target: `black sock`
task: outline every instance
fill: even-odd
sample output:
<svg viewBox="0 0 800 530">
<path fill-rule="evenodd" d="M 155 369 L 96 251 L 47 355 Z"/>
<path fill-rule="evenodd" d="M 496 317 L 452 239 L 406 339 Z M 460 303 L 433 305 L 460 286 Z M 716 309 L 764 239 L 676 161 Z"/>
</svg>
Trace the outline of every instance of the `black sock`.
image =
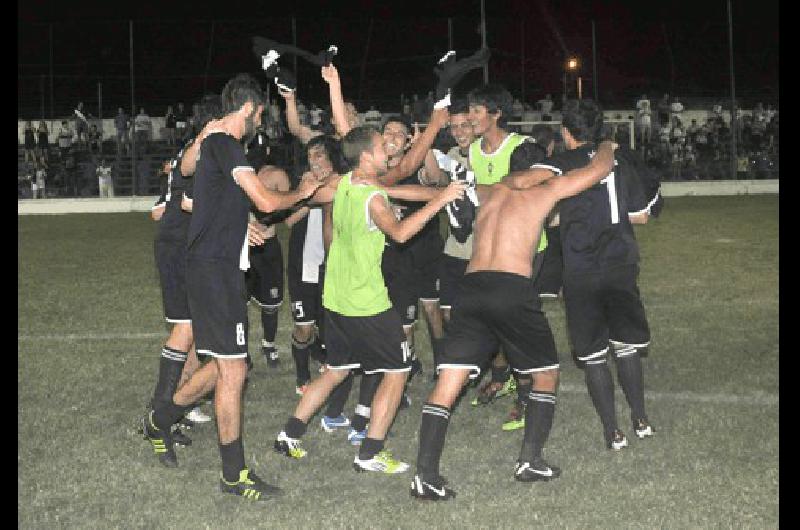
<svg viewBox="0 0 800 530">
<path fill-rule="evenodd" d="M 186 412 L 192 408 L 192 405 L 184 406 L 178 405 L 174 403 L 173 398 L 168 402 L 163 402 L 155 403 L 152 421 L 156 428 L 162 431 L 169 431 L 172 425 L 180 419 Z"/>
<path fill-rule="evenodd" d="M 311 378 L 309 366 L 309 347 L 312 343 L 313 339 L 307 342 L 300 342 L 292 335 L 292 356 L 293 356 L 296 368 L 296 377 L 298 386 L 306 384 Z"/>
<path fill-rule="evenodd" d="M 299 419 L 291 415 L 285 424 L 284 431 L 288 437 L 296 439 L 301 437 L 306 433 L 307 425 Z"/>
<path fill-rule="evenodd" d="M 522 403 L 526 403 L 530 394 L 532 386 L 532 380 L 530 374 L 522 374 L 518 375 L 514 374 L 517 381 L 517 397 L 518 401 Z"/>
<path fill-rule="evenodd" d="M 355 414 L 352 421 L 352 428 L 357 431 L 363 431 L 368 424 L 371 411 L 371 404 L 378 386 L 382 378 L 382 373 L 374 374 L 362 374 L 361 379 L 359 393 L 359 399 L 355 409 Z"/>
<path fill-rule="evenodd" d="M 353 385 L 353 376 L 351 372 L 330 394 L 328 400 L 328 405 L 326 411 L 325 416 L 332 418 L 340 416 L 343 412 L 346 403 Z"/>
<path fill-rule="evenodd" d="M 153 397 L 153 405 L 170 403 L 177 389 L 181 374 L 187 358 L 187 352 L 182 352 L 164 345 L 162 349 L 159 365 L 159 373 Z"/>
<path fill-rule="evenodd" d="M 261 313 L 261 317 L 263 333 L 263 341 L 267 343 L 267 345 L 274 346 L 275 339 L 278 325 L 278 307 L 274 308 L 262 308 Z"/>
<path fill-rule="evenodd" d="M 358 456 L 360 460 L 368 460 L 372 458 L 379 452 L 383 449 L 384 445 L 384 440 L 379 440 L 367 437 L 362 441 Z"/>
<path fill-rule="evenodd" d="M 245 461 L 241 436 L 234 441 L 227 444 L 219 443 L 219 449 L 222 462 L 224 480 L 228 482 L 238 482 L 240 473 L 245 467 Z"/>
<path fill-rule="evenodd" d="M 525 416 L 525 430 L 520 455 L 520 461 L 531 461 L 537 457 L 541 456 L 542 450 L 551 430 L 554 414 L 556 398 L 555 393 L 534 390 L 529 393 Z"/>
<path fill-rule="evenodd" d="M 417 463 L 417 472 L 424 477 L 434 477 L 439 476 L 439 464 L 444 445 L 446 434 L 450 419 L 450 408 L 425 402 L 423 406 L 420 430 Z"/>
<path fill-rule="evenodd" d="M 643 373 L 641 359 L 639 354 L 635 347 L 631 346 L 625 346 L 616 350 L 616 359 L 618 379 L 630 408 L 632 422 L 641 419 L 646 419 L 644 399 L 644 394 Z"/>
<path fill-rule="evenodd" d="M 500 366 L 492 364 L 491 370 L 492 374 L 492 379 L 490 380 L 494 383 L 504 383 L 508 380 L 511 371 L 509 365 L 504 365 Z"/>
<path fill-rule="evenodd" d="M 588 390 L 593 404 L 601 420 L 606 438 L 609 438 L 612 432 L 618 428 L 616 417 L 614 401 L 614 385 L 609 368 L 605 359 L 597 361 L 587 361 L 585 367 L 585 378 Z"/>
</svg>

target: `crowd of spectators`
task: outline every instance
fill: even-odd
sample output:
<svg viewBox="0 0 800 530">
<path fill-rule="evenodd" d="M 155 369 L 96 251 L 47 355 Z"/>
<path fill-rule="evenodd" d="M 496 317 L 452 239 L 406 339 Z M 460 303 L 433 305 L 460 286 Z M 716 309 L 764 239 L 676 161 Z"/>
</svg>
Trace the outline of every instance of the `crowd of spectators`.
<svg viewBox="0 0 800 530">
<path fill-rule="evenodd" d="M 155 176 L 150 168 L 165 150 L 172 152 L 192 134 L 194 109 L 188 114 L 181 102 L 166 108 L 161 147 L 154 158 L 149 156 L 155 138 L 154 121 L 142 106 L 133 118 L 121 106 L 113 119 L 115 135 L 104 139 L 102 128 L 80 101 L 69 118 L 62 120 L 56 133 L 53 153 L 57 160 L 51 160 L 50 132 L 45 121 L 40 121 L 36 129 L 31 121 L 26 123 L 21 141 L 24 154 L 19 173 L 21 196 L 44 197 L 47 182 L 52 181 L 68 195 L 113 196 L 120 155 L 131 155 L 131 141 L 136 140 L 138 189 L 148 189 Z M 620 113 L 609 125 L 609 133 L 620 143 L 628 145 L 631 133 L 636 135 L 635 144 L 651 167 L 661 172 L 663 180 L 709 180 L 730 178 L 730 143 L 731 127 L 720 104 L 713 105 L 705 120 L 694 117 L 701 114 L 689 112 L 678 98 L 665 94 L 654 106 L 645 94 L 637 100 L 632 114 L 625 116 L 635 122 L 632 132 Z M 758 103 L 751 111 L 737 111 L 737 179 L 778 178 L 778 111 L 771 106 Z M 294 158 L 295 145 L 288 129 L 285 113 L 276 99 L 265 110 L 262 122 L 263 130 L 274 144 L 274 158 L 278 165 Z M 558 121 L 552 96 L 547 94 L 533 105 L 516 99 L 513 103 L 510 122 Z M 425 123 L 432 110 L 434 94 L 428 93 L 425 97 L 415 94 L 401 100 L 401 113 L 413 123 Z M 297 108 L 301 125 L 320 130 L 330 129 L 330 110 L 298 100 Z M 374 105 L 359 117 L 361 122 L 379 126 L 385 115 Z M 78 175 L 76 159 L 81 153 L 88 155 L 82 159 L 86 175 Z M 523 124 L 512 128 L 526 134 L 532 126 Z M 106 163 L 105 155 L 115 155 L 112 163 Z M 87 178 L 97 185 L 86 185 Z M 103 148 L 105 139 L 112 145 Z"/>
</svg>

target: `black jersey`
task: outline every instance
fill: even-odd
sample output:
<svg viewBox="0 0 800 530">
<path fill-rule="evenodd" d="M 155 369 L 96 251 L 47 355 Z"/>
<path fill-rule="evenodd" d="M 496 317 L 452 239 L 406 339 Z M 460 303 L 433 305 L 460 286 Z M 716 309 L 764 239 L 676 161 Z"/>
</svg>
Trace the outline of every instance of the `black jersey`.
<svg viewBox="0 0 800 530">
<path fill-rule="evenodd" d="M 513 151 L 509 161 L 509 172 L 525 170 L 530 168 L 535 164 L 542 162 L 547 156 L 546 147 L 536 143 L 531 136 L 517 146 Z"/>
<path fill-rule="evenodd" d="M 192 178 L 185 178 L 180 171 L 180 163 L 185 152 L 194 140 L 190 140 L 176 155 L 170 163 L 171 168 L 167 178 L 167 184 L 162 197 L 166 205 L 164 213 L 160 221 L 156 240 L 167 241 L 185 242 L 187 235 L 191 214 L 181 209 L 181 200 L 184 193 L 191 185 Z"/>
<path fill-rule="evenodd" d="M 303 255 L 308 226 L 309 215 L 307 215 L 293 225 L 290 229 L 288 253 L 288 267 L 302 272 L 303 262 Z M 301 179 L 302 173 L 295 173 L 290 175 L 290 181 L 291 189 L 297 189 Z M 322 208 L 321 206 L 311 207 L 312 208 Z"/>
<path fill-rule="evenodd" d="M 214 132 L 205 138 L 200 148 L 194 177 L 193 202 L 193 210 L 189 226 L 187 246 L 190 257 L 220 260 L 239 264 L 242 256 L 246 256 L 248 215 L 250 202 L 246 194 L 236 182 L 236 173 L 242 170 L 253 170 L 246 158 L 243 147 L 236 139 L 226 133 Z"/>
<path fill-rule="evenodd" d="M 648 166 L 642 156 L 638 153 L 625 146 L 620 146 L 615 153 L 615 157 L 619 160 L 623 160 L 627 163 L 619 166 L 619 172 L 624 182 L 629 213 L 639 213 L 646 212 L 654 217 L 658 217 L 663 207 L 664 201 L 660 191 L 660 175 Z"/>
<path fill-rule="evenodd" d="M 559 206 L 561 239 L 565 274 L 594 272 L 617 266 L 638 263 L 639 257 L 638 245 L 628 215 L 627 193 L 625 183 L 619 174 L 628 170 L 625 159 L 615 160 L 613 170 L 597 184 L 577 195 L 562 200 Z M 560 175 L 574 169 L 586 166 L 594 155 L 596 147 L 591 141 L 575 149 L 563 152 L 533 166 L 549 169 Z"/>
</svg>

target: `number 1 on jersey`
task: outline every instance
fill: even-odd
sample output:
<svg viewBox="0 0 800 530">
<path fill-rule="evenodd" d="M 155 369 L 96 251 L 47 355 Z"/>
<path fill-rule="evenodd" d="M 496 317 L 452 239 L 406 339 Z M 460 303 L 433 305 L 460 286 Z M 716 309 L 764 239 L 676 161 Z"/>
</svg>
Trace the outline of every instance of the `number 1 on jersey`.
<svg viewBox="0 0 800 530">
<path fill-rule="evenodd" d="M 608 196 L 611 214 L 611 221 L 613 225 L 619 223 L 619 216 L 617 196 L 615 181 L 615 173 L 612 171 L 604 178 L 599 182 L 607 185 Z"/>
</svg>

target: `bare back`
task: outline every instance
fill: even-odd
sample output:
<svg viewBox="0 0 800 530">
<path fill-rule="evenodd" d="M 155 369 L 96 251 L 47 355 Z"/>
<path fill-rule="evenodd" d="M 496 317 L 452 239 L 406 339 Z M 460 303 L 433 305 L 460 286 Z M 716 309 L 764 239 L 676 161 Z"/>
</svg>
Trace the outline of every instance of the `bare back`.
<svg viewBox="0 0 800 530">
<path fill-rule="evenodd" d="M 276 166 L 268 165 L 263 165 L 258 172 L 257 176 L 267 189 L 280 191 L 284 192 L 289 190 L 290 185 L 288 176 L 284 170 Z M 264 238 L 269 239 L 275 237 L 276 233 L 276 229 L 275 225 L 268 226 Z"/>
<path fill-rule="evenodd" d="M 466 272 L 487 271 L 501 271 L 531 277 L 533 256 L 538 245 L 544 220 L 556 202 L 556 196 L 547 182 L 524 190 L 514 190 L 502 184 L 497 184 L 487 187 L 485 192 L 481 193 L 481 204 L 474 227 L 473 253 Z"/>
</svg>

